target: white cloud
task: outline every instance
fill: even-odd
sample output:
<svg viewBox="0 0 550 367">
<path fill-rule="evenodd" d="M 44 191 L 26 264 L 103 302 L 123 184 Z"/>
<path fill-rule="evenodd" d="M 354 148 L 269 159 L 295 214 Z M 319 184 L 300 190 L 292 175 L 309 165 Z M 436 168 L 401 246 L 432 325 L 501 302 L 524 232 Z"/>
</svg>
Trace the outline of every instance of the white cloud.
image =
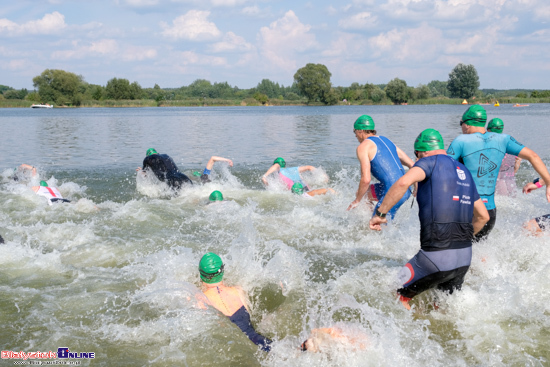
<svg viewBox="0 0 550 367">
<path fill-rule="evenodd" d="M 377 23 L 377 16 L 373 16 L 370 12 L 360 12 L 362 13 L 355 14 L 348 18 L 340 19 L 338 23 L 340 27 L 344 29 L 357 30 L 361 30 L 370 29 L 376 27 Z"/>
<path fill-rule="evenodd" d="M 60 33 L 64 29 L 67 27 L 64 20 L 64 16 L 55 10 L 53 13 L 44 15 L 42 19 L 35 20 L 24 23 L 20 25 L 5 18 L 0 19 L 0 35 L 5 34 L 10 36 L 31 34 L 34 35 L 48 35 Z"/>
<path fill-rule="evenodd" d="M 72 59 L 81 59 L 97 57 L 105 58 L 113 60 L 138 61 L 148 59 L 153 59 L 157 57 L 157 52 L 155 49 L 138 46 L 131 46 L 121 47 L 117 41 L 113 39 L 103 39 L 87 44 L 81 45 L 79 41 L 73 41 L 72 44 L 73 48 L 69 50 L 60 50 L 52 53 L 51 58 L 63 60 Z"/>
<path fill-rule="evenodd" d="M 281 18 L 271 23 L 269 27 L 262 27 L 258 36 L 259 43 L 264 60 L 273 64 L 278 67 L 288 71 L 292 71 L 297 69 L 296 62 L 294 58 L 297 53 L 306 51 L 317 46 L 315 35 L 310 32 L 311 26 L 302 24 L 294 12 L 290 10 Z"/>
<path fill-rule="evenodd" d="M 206 65 L 207 66 L 226 66 L 227 62 L 225 58 L 200 54 L 192 51 L 186 51 L 179 53 L 177 60 L 177 64 L 186 66 L 189 65 L 193 65 L 198 64 L 202 66 Z"/>
<path fill-rule="evenodd" d="M 221 34 L 221 33 L 214 23 L 207 20 L 210 13 L 209 11 L 190 10 L 185 14 L 173 20 L 173 26 L 169 27 L 165 22 L 161 22 L 161 27 L 164 28 L 163 35 L 170 38 L 177 39 L 184 39 L 194 41 L 203 41 L 217 39 Z"/>
<path fill-rule="evenodd" d="M 212 5 L 217 6 L 234 6 L 243 4 L 247 2 L 249 0 L 211 0 Z"/>
<path fill-rule="evenodd" d="M 210 48 L 211 52 L 217 53 L 226 52 L 233 52 L 237 51 L 240 52 L 247 51 L 251 51 L 254 47 L 249 43 L 242 37 L 237 35 L 232 32 L 227 32 L 222 41 L 213 44 Z"/>
<path fill-rule="evenodd" d="M 431 62 L 438 57 L 446 43 L 441 30 L 424 24 L 419 27 L 400 31 L 394 29 L 386 33 L 382 33 L 369 39 L 369 43 L 371 48 L 371 54 L 375 57 L 380 57 L 391 62 L 405 62 L 409 63 L 416 62 Z"/>
<path fill-rule="evenodd" d="M 247 15 L 252 16 L 256 16 L 260 14 L 260 10 L 258 6 L 257 5 L 253 5 L 255 6 L 246 7 L 242 9 L 241 13 Z"/>
</svg>

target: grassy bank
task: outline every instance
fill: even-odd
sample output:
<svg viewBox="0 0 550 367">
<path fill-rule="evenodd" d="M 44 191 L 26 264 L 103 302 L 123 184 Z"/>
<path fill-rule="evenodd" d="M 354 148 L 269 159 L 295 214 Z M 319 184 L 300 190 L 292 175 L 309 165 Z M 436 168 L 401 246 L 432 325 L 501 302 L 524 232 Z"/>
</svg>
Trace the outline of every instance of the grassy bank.
<svg viewBox="0 0 550 367">
<path fill-rule="evenodd" d="M 253 98 L 247 98 L 243 100 L 207 99 L 164 100 L 156 101 L 151 99 L 129 100 L 84 100 L 79 107 L 92 107 L 119 108 L 142 107 L 197 107 L 220 106 L 262 106 L 262 104 Z M 462 104 L 463 99 L 452 98 L 429 98 L 431 99 L 409 100 L 407 104 L 412 105 L 427 105 L 438 104 L 457 105 Z M 498 99 L 499 104 L 523 104 L 550 103 L 550 98 L 531 98 L 503 97 Z M 311 103 L 309 105 L 305 99 L 295 100 L 270 99 L 265 105 L 270 106 L 323 106 L 323 103 Z M 0 108 L 29 108 L 34 102 L 25 100 L 9 99 L 0 99 Z M 374 102 L 371 100 L 364 100 L 343 102 L 341 101 L 336 105 L 392 105 L 391 101 L 385 99 L 379 102 Z M 497 100 L 480 98 L 467 100 L 469 104 L 485 103 L 494 104 Z M 73 106 L 53 106 L 57 108 L 62 107 L 75 107 Z"/>
</svg>

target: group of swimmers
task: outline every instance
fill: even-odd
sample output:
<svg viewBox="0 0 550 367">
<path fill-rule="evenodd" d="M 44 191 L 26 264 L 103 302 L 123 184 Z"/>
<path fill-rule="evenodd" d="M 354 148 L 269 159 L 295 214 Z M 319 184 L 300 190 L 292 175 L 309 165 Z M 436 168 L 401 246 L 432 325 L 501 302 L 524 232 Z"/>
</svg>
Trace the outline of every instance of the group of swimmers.
<svg viewBox="0 0 550 367">
<path fill-rule="evenodd" d="M 383 224 L 393 219 L 397 211 L 411 195 L 416 196 L 419 208 L 420 230 L 420 250 L 398 273 L 402 287 L 397 290 L 399 300 L 409 310 L 411 298 L 433 287 L 449 294 L 461 289 L 472 259 L 472 243 L 486 239 L 495 226 L 497 213 L 494 198 L 501 166 L 504 165 L 501 179 L 509 179 L 511 172 L 516 172 L 521 158 L 529 161 L 540 177 L 524 186 L 523 193 L 529 193 L 545 185 L 547 199 L 550 203 L 550 174 L 539 156 L 509 135 L 503 133 L 504 122 L 497 117 L 487 123 L 487 114 L 482 106 L 472 105 L 464 113 L 460 121 L 462 132 L 445 150 L 443 138 L 436 129 L 426 129 L 420 133 L 414 143 L 415 162 L 389 139 L 378 135 L 373 118 L 367 115 L 361 116 L 355 121 L 353 131 L 359 143 L 356 153 L 360 164 L 361 177 L 355 197 L 347 209 L 352 210 L 363 202 L 375 203 L 369 225 L 371 229 L 381 231 Z M 245 294 L 240 288 L 227 286 L 223 283 L 224 265 L 218 254 L 209 252 L 202 257 L 199 264 L 199 271 L 205 303 L 210 305 L 226 316 L 242 330 L 252 342 L 265 351 L 270 351 L 272 341 L 256 332 L 251 323 Z M 296 194 L 310 197 L 319 194 L 334 193 L 333 189 L 327 188 L 312 190 L 300 174 L 317 169 L 312 166 L 287 167 L 284 158 L 278 157 L 262 177 L 262 182 L 268 187 L 270 175 L 276 175 L 284 187 Z M 177 191 L 185 185 L 193 185 L 193 181 L 179 170 L 171 157 L 149 148 L 141 168 L 136 169 L 143 175 L 151 174 Z M 300 346 L 302 350 L 319 350 L 320 340 L 345 340 L 349 344 L 355 344 L 336 327 L 312 330 L 311 337 Z M 231 159 L 212 156 L 202 173 L 193 172 L 203 183 L 210 182 L 210 174 L 215 162 L 226 162 L 233 167 Z M 40 186 L 32 188 L 37 194 L 47 197 L 50 202 L 63 199 L 58 191 L 41 181 Z M 539 233 L 549 225 L 550 214 L 530 220 L 525 227 Z M 210 202 L 224 201 L 223 194 L 217 190 L 209 195 Z M 36 175 L 35 167 L 27 166 L 20 169 Z M 355 345 L 363 349 L 365 344 L 362 340 Z M 371 185 L 372 177 L 380 181 Z"/>
</svg>

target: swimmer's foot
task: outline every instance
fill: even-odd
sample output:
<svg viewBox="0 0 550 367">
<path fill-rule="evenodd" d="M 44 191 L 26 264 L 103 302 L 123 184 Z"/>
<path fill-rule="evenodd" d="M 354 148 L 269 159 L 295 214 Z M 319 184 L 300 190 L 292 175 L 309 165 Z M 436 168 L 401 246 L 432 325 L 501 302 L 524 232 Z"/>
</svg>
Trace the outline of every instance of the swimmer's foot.
<svg viewBox="0 0 550 367">
<path fill-rule="evenodd" d="M 405 297 L 401 295 L 399 295 L 399 299 L 403 305 L 408 311 L 409 309 L 410 311 L 411 307 L 409 303 L 409 302 L 412 298 Z"/>
</svg>

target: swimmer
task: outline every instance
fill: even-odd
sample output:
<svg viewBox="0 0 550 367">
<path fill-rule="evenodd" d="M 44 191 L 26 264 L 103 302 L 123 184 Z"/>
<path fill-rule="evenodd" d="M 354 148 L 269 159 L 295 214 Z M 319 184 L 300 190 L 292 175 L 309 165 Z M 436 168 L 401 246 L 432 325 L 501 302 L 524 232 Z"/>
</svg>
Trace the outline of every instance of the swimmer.
<svg viewBox="0 0 550 367">
<path fill-rule="evenodd" d="M 321 352 L 336 345 L 347 347 L 350 347 L 356 350 L 365 350 L 368 345 L 368 338 L 365 334 L 354 333 L 357 335 L 352 335 L 344 332 L 341 328 L 335 327 L 329 328 L 321 328 L 313 329 L 309 337 L 301 344 L 300 349 L 301 351 L 316 352 Z"/>
<path fill-rule="evenodd" d="M 367 195 L 369 201 L 373 202 L 378 201 L 373 211 L 373 215 L 379 207 L 389 189 L 405 172 L 403 165 L 411 168 L 414 163 L 405 153 L 386 137 L 376 135 L 375 124 L 371 116 L 366 115 L 362 115 L 354 123 L 354 133 L 360 144 L 357 148 L 356 154 L 360 164 L 361 173 L 361 177 L 355 199 L 346 210 L 354 209 Z M 400 207 L 410 196 L 411 192 L 407 191 L 401 199 L 387 212 L 392 219 Z M 371 184 L 371 174 L 380 182 L 375 184 Z"/>
<path fill-rule="evenodd" d="M 232 160 L 225 158 L 216 156 L 212 156 L 208 162 L 202 174 L 201 175 L 198 171 L 193 173 L 193 175 L 197 176 L 201 176 L 200 177 L 202 183 L 206 183 L 211 182 L 210 177 L 211 171 L 213 167 L 215 162 L 227 162 L 231 168 L 232 166 L 233 168 L 233 164 Z"/>
<path fill-rule="evenodd" d="M 495 226 L 497 212 L 494 197 L 498 173 L 504 157 L 506 153 L 528 160 L 536 171 L 545 182 L 550 182 L 550 174 L 541 158 L 533 151 L 517 141 L 511 135 L 488 132 L 485 129 L 487 114 L 484 108 L 478 105 L 472 105 L 463 114 L 460 123 L 463 134 L 452 141 L 447 151 L 448 155 L 464 164 L 472 174 L 478 192 L 490 215 L 490 220 L 476 236 L 475 241 L 485 239 Z M 548 185 L 546 191 L 548 201 L 550 202 L 550 188 Z"/>
<path fill-rule="evenodd" d="M 471 174 L 463 165 L 446 154 L 443 139 L 437 130 L 427 129 L 418 136 L 414 144 L 415 154 L 419 161 L 390 188 L 375 215 L 370 221 L 370 229 L 381 231 L 381 223 L 387 223 L 386 214 L 401 198 L 412 184 L 419 182 L 417 197 L 419 209 L 421 249 L 401 270 L 398 276 L 403 285 L 397 292 L 400 300 L 406 308 L 410 309 L 409 301 L 418 294 L 432 288 L 451 293 L 455 290 L 460 290 L 466 274 L 470 266 L 472 254 L 472 239 L 474 234 L 480 231 L 489 219 L 489 214 L 478 193 Z"/>
<path fill-rule="evenodd" d="M 0 244 L 4 244 L 5 243 L 4 240 L 0 234 Z"/>
<path fill-rule="evenodd" d="M 64 199 L 58 189 L 54 187 L 49 187 L 45 181 L 40 181 L 40 186 L 33 186 L 32 189 L 37 195 L 42 196 L 48 199 L 48 204 L 51 205 L 55 202 L 71 202 L 67 199 Z"/>
<path fill-rule="evenodd" d="M 544 230 L 550 229 L 550 214 L 548 214 L 532 219 L 524 224 L 524 227 L 537 237 L 542 235 Z M 544 180 L 538 178 L 531 182 L 527 183 L 523 188 L 523 193 L 528 194 L 537 189 L 545 185 Z"/>
<path fill-rule="evenodd" d="M 243 290 L 239 287 L 232 287 L 226 286 L 222 280 L 224 273 L 224 265 L 220 257 L 216 253 L 208 252 L 200 260 L 199 267 L 202 289 L 210 305 L 226 316 L 244 332 L 250 340 L 264 351 L 269 352 L 271 349 L 271 340 L 257 333 L 251 324 L 247 298 Z"/>
<path fill-rule="evenodd" d="M 305 191 L 305 189 L 301 183 L 297 182 L 295 183 L 294 183 L 291 189 L 292 193 L 302 196 L 307 197 L 312 197 L 318 195 L 323 195 L 329 193 L 336 193 L 334 192 L 336 191 L 331 188 L 324 188 L 307 191 Z"/>
<path fill-rule="evenodd" d="M 515 197 L 516 193 L 516 188 L 515 175 L 519 169 L 522 159 L 516 156 L 512 155 L 506 153 L 502 161 L 501 167 L 499 171 L 496 186 L 496 193 L 500 195 L 505 195 Z M 504 126 L 503 121 L 499 118 L 495 118 L 489 121 L 487 128 L 488 131 L 500 134 L 503 130 Z"/>
<path fill-rule="evenodd" d="M 143 174 L 145 175 L 149 172 L 152 171 L 159 180 L 168 184 L 173 190 L 179 190 L 183 184 L 192 184 L 192 182 L 185 174 L 181 173 L 172 158 L 165 154 L 158 154 L 154 148 L 149 148 L 146 153 L 146 157 L 143 162 Z M 142 168 L 138 166 L 137 171 L 142 170 Z"/>
<path fill-rule="evenodd" d="M 224 200 L 223 194 L 220 191 L 216 190 L 212 192 L 209 197 L 209 204 L 211 204 L 219 202 L 223 202 Z"/>
<path fill-rule="evenodd" d="M 306 192 L 310 190 L 307 184 L 303 180 L 300 174 L 307 171 L 313 171 L 317 169 L 312 166 L 306 166 L 292 167 L 286 168 L 286 163 L 284 159 L 278 156 L 274 161 L 272 166 L 268 170 L 262 177 L 262 181 L 267 187 L 268 185 L 267 177 L 276 172 L 279 174 L 279 178 L 284 182 L 288 189 L 291 189 L 293 184 L 298 182 L 303 185 Z M 328 176 L 327 179 L 328 182 Z"/>
</svg>

